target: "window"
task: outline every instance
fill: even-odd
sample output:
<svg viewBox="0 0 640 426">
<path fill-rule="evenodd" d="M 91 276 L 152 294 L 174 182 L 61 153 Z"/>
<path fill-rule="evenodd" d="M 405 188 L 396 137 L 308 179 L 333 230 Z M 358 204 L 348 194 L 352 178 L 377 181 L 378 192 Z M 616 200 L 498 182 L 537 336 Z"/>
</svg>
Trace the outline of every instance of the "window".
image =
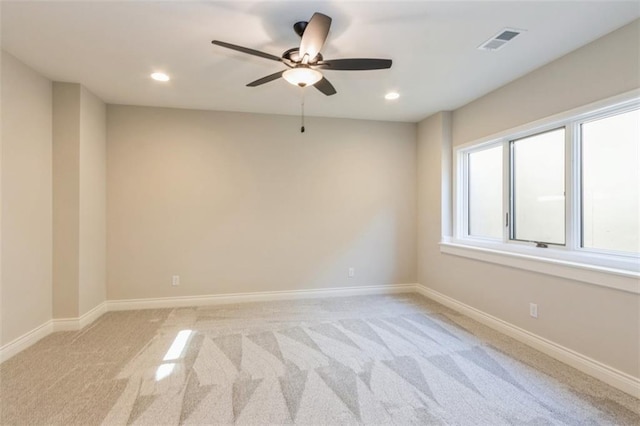
<svg viewBox="0 0 640 426">
<path fill-rule="evenodd" d="M 476 237 L 497 238 L 502 238 L 503 229 L 502 220 L 502 158 L 503 154 L 502 145 L 469 153 L 468 162 L 469 219 L 469 234 Z"/>
<path fill-rule="evenodd" d="M 511 209 L 513 221 L 511 228 L 511 239 L 516 240 L 557 244 L 563 245 L 565 241 L 565 174 L 564 170 L 565 158 L 564 154 L 565 136 L 565 129 L 561 128 L 515 140 L 510 142 L 511 150 L 511 194 L 512 200 Z"/>
<path fill-rule="evenodd" d="M 582 159 L 582 222 L 581 245 L 586 248 L 627 252 L 640 252 L 639 200 L 640 196 L 640 154 L 639 150 L 640 130 L 640 110 L 633 110 L 604 118 L 586 122 L 581 125 Z"/>
<path fill-rule="evenodd" d="M 626 100 L 570 113 L 490 139 L 458 148 L 457 154 L 454 243 L 460 245 L 525 255 L 530 258 L 543 258 L 620 271 L 639 271 L 640 261 L 640 98 Z"/>
</svg>

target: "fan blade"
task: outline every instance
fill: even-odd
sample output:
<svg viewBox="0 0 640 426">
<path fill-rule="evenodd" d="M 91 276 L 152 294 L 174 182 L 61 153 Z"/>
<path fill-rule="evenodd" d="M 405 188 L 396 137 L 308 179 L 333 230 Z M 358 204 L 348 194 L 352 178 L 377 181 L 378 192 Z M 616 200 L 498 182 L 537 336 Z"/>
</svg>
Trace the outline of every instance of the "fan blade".
<svg viewBox="0 0 640 426">
<path fill-rule="evenodd" d="M 249 87 L 255 87 L 272 81 L 277 79 L 281 77 L 284 72 L 285 71 L 279 71 L 279 72 L 269 75 L 259 79 L 247 84 L 246 86 Z"/>
<path fill-rule="evenodd" d="M 301 41 L 299 51 L 300 56 L 302 59 L 306 55 L 308 55 L 308 61 L 312 61 L 320 52 L 325 42 L 329 32 L 332 20 L 330 17 L 320 13 L 314 13 L 311 19 L 308 23 L 304 31 Z"/>
<path fill-rule="evenodd" d="M 236 45 L 217 40 L 213 40 L 212 44 L 252 55 L 276 61 L 282 62 L 282 58 L 277 56 L 266 53 L 256 50 Z"/>
<path fill-rule="evenodd" d="M 337 93 L 335 88 L 334 87 L 327 79 L 323 77 L 321 80 L 314 84 L 314 87 L 324 94 L 328 96 L 329 96 L 333 95 Z"/>
<path fill-rule="evenodd" d="M 324 60 L 316 66 L 319 68 L 330 70 L 367 70 L 386 69 L 390 68 L 392 64 L 392 60 L 386 59 L 353 58 L 349 59 Z"/>
</svg>

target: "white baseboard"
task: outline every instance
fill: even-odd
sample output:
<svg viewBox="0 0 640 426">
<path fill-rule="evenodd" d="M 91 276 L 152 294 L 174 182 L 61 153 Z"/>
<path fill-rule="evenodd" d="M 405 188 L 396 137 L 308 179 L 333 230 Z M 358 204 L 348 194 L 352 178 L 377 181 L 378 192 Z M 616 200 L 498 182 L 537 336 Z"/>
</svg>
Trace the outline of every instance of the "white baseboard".
<svg viewBox="0 0 640 426">
<path fill-rule="evenodd" d="M 415 292 L 416 284 L 398 284 L 394 285 L 385 285 L 316 289 L 257 292 L 210 295 L 178 297 L 151 298 L 141 299 L 111 300 L 106 302 L 109 311 L 186 307 L 251 302 L 259 302 L 281 300 L 290 300 L 325 297 L 337 297 L 371 295 L 406 293 Z"/>
<path fill-rule="evenodd" d="M 106 312 L 128 310 L 183 307 L 281 300 L 293 300 L 311 298 L 392 294 L 416 292 L 447 306 L 579 370 L 633 396 L 640 398 L 640 379 L 623 372 L 516 326 L 419 284 L 387 285 L 300 290 L 225 294 L 187 297 L 173 297 L 144 299 L 110 300 L 102 303 L 78 318 L 52 319 L 0 348 L 0 363 L 10 358 L 53 332 L 60 331 L 73 331 L 81 329 L 90 324 Z"/>
<path fill-rule="evenodd" d="M 107 302 L 103 302 L 78 318 L 61 318 L 52 320 L 53 326 L 53 332 L 64 331 L 74 331 L 79 330 L 90 324 L 106 312 L 107 312 Z"/>
<path fill-rule="evenodd" d="M 4 362 L 18 353 L 34 344 L 43 338 L 54 332 L 63 331 L 74 331 L 79 330 L 90 324 L 107 311 L 107 304 L 103 302 L 80 317 L 76 318 L 72 318 L 52 319 L 8 343 L 0 347 L 0 363 Z"/>
<path fill-rule="evenodd" d="M 50 320 L 33 330 L 8 343 L 0 348 L 0 364 L 53 332 L 79 330 L 90 324 L 106 312 L 113 311 L 159 308 L 169 308 L 264 301 L 301 299 L 310 298 L 407 293 L 414 292 L 416 284 L 367 286 L 302 290 L 264 292 L 242 293 L 198 296 L 119 300 L 105 301 L 80 317 L 76 318 L 60 318 Z"/>
<path fill-rule="evenodd" d="M 635 397 L 640 399 L 640 379 L 623 372 L 556 343 L 514 325 L 449 297 L 420 284 L 416 284 L 416 291 L 424 296 L 442 304 L 519 341 L 540 351 L 560 361 L 608 384 Z"/>
<path fill-rule="evenodd" d="M 53 329 L 53 322 L 50 320 L 30 331 L 8 343 L 0 347 L 0 364 L 32 345 L 41 339 L 52 333 Z"/>
</svg>

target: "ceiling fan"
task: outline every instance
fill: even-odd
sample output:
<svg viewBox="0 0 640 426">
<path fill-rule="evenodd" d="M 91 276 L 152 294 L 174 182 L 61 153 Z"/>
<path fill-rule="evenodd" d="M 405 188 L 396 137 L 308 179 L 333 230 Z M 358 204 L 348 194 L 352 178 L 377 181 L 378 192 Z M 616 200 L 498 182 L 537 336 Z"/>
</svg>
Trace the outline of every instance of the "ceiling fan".
<svg viewBox="0 0 640 426">
<path fill-rule="evenodd" d="M 313 86 L 325 95 L 330 96 L 336 94 L 336 89 L 322 74 L 319 70 L 346 70 L 353 71 L 387 69 L 391 67 L 392 61 L 388 59 L 357 58 L 325 60 L 320 52 L 325 42 L 329 32 L 332 20 L 329 16 L 315 12 L 308 23 L 304 21 L 296 22 L 293 26 L 294 30 L 301 38 L 300 46 L 286 50 L 280 57 L 271 54 L 248 48 L 217 40 L 212 40 L 213 44 L 230 49 L 275 61 L 282 62 L 288 69 L 266 76 L 247 84 L 248 87 L 255 87 L 275 80 L 282 77 L 291 84 L 302 87 Z"/>
</svg>

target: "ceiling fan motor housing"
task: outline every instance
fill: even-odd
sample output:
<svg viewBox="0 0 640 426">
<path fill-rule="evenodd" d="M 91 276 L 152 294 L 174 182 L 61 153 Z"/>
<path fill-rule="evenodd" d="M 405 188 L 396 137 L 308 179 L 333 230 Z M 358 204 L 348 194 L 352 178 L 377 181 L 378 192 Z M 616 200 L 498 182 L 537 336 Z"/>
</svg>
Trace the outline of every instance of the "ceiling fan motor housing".
<svg viewBox="0 0 640 426">
<path fill-rule="evenodd" d="M 299 54 L 299 50 L 298 46 L 293 48 L 289 49 L 282 54 L 282 58 L 290 61 L 294 63 L 300 63 L 302 59 Z M 323 57 L 321 53 L 318 53 L 314 58 L 310 58 L 312 59 L 307 62 L 311 65 L 317 64 L 317 63 L 322 61 Z"/>
</svg>

